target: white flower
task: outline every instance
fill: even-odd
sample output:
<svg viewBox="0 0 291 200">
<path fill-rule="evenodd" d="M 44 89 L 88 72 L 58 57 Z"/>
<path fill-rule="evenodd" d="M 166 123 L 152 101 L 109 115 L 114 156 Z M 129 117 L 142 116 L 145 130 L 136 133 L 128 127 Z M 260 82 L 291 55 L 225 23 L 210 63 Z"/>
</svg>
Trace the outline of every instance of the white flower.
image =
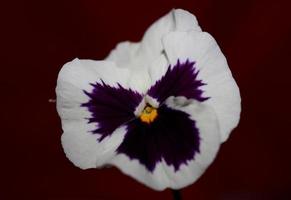
<svg viewBox="0 0 291 200">
<path fill-rule="evenodd" d="M 175 9 L 154 23 L 146 32 L 140 43 L 121 42 L 110 54 L 105 60 L 99 61 L 76 59 L 64 65 L 59 74 L 56 91 L 57 95 L 57 109 L 62 121 L 63 132 L 62 139 L 62 144 L 67 157 L 77 166 L 83 169 L 96 168 L 109 164 L 117 167 L 123 172 L 157 191 L 167 188 L 180 189 L 196 181 L 213 161 L 221 143 L 227 140 L 233 128 L 237 126 L 240 115 L 240 97 L 239 90 L 232 76 L 225 58 L 214 39 L 210 34 L 201 31 L 195 16 L 184 10 Z"/>
</svg>

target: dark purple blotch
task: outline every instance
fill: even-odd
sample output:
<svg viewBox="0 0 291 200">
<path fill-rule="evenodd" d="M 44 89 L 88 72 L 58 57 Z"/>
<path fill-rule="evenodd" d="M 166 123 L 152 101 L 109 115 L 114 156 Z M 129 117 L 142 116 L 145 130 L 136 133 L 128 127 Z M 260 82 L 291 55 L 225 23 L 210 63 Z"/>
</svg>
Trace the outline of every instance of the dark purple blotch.
<svg viewBox="0 0 291 200">
<path fill-rule="evenodd" d="M 208 97 L 202 97 L 203 90 L 198 88 L 206 84 L 196 78 L 199 72 L 195 67 L 195 62 L 191 62 L 187 59 L 183 64 L 178 60 L 176 65 L 172 67 L 170 65 L 164 76 L 153 85 L 149 90 L 147 94 L 152 97 L 156 99 L 162 104 L 168 97 L 173 96 L 177 97 L 178 96 L 183 96 L 189 99 L 194 99 L 202 102 L 208 99 Z"/>
<path fill-rule="evenodd" d="M 142 100 L 142 95 L 130 89 L 126 89 L 119 84 L 115 87 L 112 87 L 101 81 L 101 83 L 90 84 L 93 86 L 93 90 L 90 92 L 84 91 L 86 95 L 90 97 L 90 100 L 86 103 L 82 104 L 81 106 L 87 107 L 90 112 L 91 112 L 91 116 L 88 123 L 98 122 L 98 128 L 91 132 L 102 135 L 101 136 L 98 141 L 102 141 L 106 137 L 113 133 L 114 130 L 123 124 L 135 118 L 134 112 L 136 108 Z"/>
<path fill-rule="evenodd" d="M 190 117 L 187 113 L 169 108 L 165 104 L 158 108 L 158 115 L 154 122 L 150 124 L 144 123 L 139 118 L 132 121 L 127 124 L 127 131 L 124 140 L 117 150 L 118 153 L 124 153 L 131 159 L 137 159 L 142 164 L 151 172 L 153 172 L 156 166 L 163 158 L 168 165 L 173 165 L 176 172 L 182 164 L 187 164 L 187 161 L 194 159 L 195 154 L 200 152 L 199 151 L 200 142 L 199 133 L 194 121 L 189 118 Z"/>
</svg>

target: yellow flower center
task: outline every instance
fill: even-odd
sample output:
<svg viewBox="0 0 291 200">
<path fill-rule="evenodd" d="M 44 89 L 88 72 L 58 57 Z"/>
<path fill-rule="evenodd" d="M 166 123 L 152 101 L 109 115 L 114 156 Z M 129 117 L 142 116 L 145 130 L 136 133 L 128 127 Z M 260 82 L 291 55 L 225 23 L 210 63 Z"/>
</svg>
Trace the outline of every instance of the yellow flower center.
<svg viewBox="0 0 291 200">
<path fill-rule="evenodd" d="M 155 120 L 158 115 L 157 109 L 153 107 L 149 106 L 146 106 L 142 112 L 140 116 L 140 119 L 141 121 L 149 124 Z"/>
</svg>

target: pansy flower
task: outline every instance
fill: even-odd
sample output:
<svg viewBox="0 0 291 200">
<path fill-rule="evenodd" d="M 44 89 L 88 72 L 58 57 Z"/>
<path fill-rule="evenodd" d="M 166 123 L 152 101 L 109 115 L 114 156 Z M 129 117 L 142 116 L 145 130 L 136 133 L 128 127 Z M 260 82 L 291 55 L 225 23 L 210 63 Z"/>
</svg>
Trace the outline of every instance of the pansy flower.
<svg viewBox="0 0 291 200">
<path fill-rule="evenodd" d="M 201 30 L 194 15 L 184 10 L 174 9 L 150 26 L 139 43 L 125 42 L 118 44 L 105 60 L 82 60 L 76 59 L 64 65 L 59 74 L 56 88 L 57 98 L 57 109 L 62 121 L 63 134 L 61 139 L 64 150 L 69 160 L 82 169 L 97 168 L 107 165 L 116 166 L 124 173 L 152 188 L 158 190 L 169 188 L 178 189 L 186 186 L 196 181 L 213 161 L 218 151 L 220 144 L 227 140 L 233 128 L 237 126 L 240 115 L 240 93 L 223 54 L 213 37 L 209 34 Z"/>
</svg>

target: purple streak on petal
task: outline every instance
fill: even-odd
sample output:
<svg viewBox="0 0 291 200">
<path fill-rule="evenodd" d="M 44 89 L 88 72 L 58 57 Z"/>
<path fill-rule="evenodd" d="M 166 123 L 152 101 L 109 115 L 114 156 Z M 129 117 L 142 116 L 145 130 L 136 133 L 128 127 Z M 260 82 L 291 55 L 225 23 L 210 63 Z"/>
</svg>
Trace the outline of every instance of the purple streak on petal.
<svg viewBox="0 0 291 200">
<path fill-rule="evenodd" d="M 106 137 L 110 135 L 116 128 L 134 118 L 135 118 L 134 112 L 136 107 L 138 106 L 142 99 L 142 95 L 130 89 L 126 89 L 119 84 L 117 87 L 112 87 L 106 84 L 102 81 L 101 83 L 90 84 L 95 88 L 90 92 L 84 91 L 85 94 L 91 98 L 87 103 L 82 104 L 81 106 L 87 107 L 91 113 L 91 117 L 88 123 L 98 122 L 98 128 L 92 132 L 102 135 L 101 136 L 98 141 L 102 141 Z"/>
<path fill-rule="evenodd" d="M 188 59 L 186 62 L 182 63 L 178 60 L 176 65 L 173 67 L 170 66 L 164 76 L 153 85 L 148 91 L 148 95 L 156 99 L 161 103 L 165 101 L 168 97 L 173 96 L 183 96 L 187 98 L 197 100 L 201 102 L 210 98 L 204 97 L 202 95 L 203 91 L 198 87 L 205 85 L 202 81 L 197 79 L 197 76 L 199 72 L 195 67 L 195 62 L 190 62 Z"/>
<path fill-rule="evenodd" d="M 200 152 L 199 148 L 200 144 L 199 130 L 197 129 L 195 121 L 191 120 L 187 113 L 170 108 L 163 104 L 158 110 L 158 116 L 155 121 L 150 124 L 143 123 L 140 119 L 136 119 L 128 123 L 127 128 L 127 133 L 122 144 L 118 147 L 117 152 L 126 154 L 131 159 L 137 159 L 142 164 L 151 172 L 153 172 L 158 162 L 161 162 L 162 157 L 168 165 L 173 165 L 175 170 L 177 172 L 182 164 L 187 164 L 187 161 L 194 159 L 196 153 Z"/>
</svg>

